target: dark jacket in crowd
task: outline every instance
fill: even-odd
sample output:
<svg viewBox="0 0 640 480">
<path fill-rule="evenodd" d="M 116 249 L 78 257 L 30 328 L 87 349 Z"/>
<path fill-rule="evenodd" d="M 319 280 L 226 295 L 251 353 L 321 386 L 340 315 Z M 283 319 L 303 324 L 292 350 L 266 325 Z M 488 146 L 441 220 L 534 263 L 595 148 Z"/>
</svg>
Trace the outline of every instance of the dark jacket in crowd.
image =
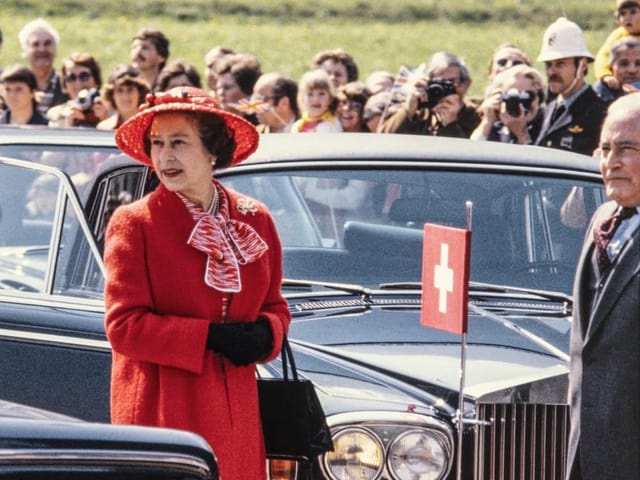
<svg viewBox="0 0 640 480">
<path fill-rule="evenodd" d="M 588 86 L 570 105 L 568 109 L 552 123 L 551 119 L 557 104 L 557 98 L 547 105 L 541 130 L 534 144 L 548 147 L 568 150 L 591 156 L 598 145 L 601 126 L 606 114 L 606 105 L 597 95 L 592 87 Z"/>
<path fill-rule="evenodd" d="M 426 117 L 418 115 L 411 117 L 407 109 L 403 107 L 385 121 L 382 131 L 385 133 L 394 133 L 417 134 L 440 136 L 446 137 L 469 138 L 471 134 L 479 124 L 480 118 L 475 107 L 465 103 L 464 107 L 459 112 L 456 122 L 444 126 L 438 125 L 430 115 Z"/>
<path fill-rule="evenodd" d="M 27 124 L 34 125 L 48 125 L 48 119 L 39 111 L 34 108 L 33 114 Z M 0 114 L 0 124 L 11 124 L 11 110 L 6 110 Z"/>
<path fill-rule="evenodd" d="M 517 143 L 517 139 L 504 125 L 501 121 L 495 121 L 487 137 L 487 141 L 493 141 L 507 143 Z M 527 126 L 527 128 L 531 142 L 534 142 L 539 134 L 544 118 L 544 111 L 541 107 L 532 121 Z"/>
</svg>

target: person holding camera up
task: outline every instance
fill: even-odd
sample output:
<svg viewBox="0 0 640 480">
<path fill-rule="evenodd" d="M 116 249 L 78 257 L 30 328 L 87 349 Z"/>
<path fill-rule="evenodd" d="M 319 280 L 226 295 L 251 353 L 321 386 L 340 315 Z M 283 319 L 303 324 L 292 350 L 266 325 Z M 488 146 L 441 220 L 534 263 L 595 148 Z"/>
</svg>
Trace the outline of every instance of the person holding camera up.
<svg viewBox="0 0 640 480">
<path fill-rule="evenodd" d="M 521 64 L 502 71 L 496 75 L 489 89 L 490 93 L 479 107 L 482 117 L 481 122 L 471 135 L 471 140 L 482 140 L 497 141 L 505 143 L 530 144 L 537 137 L 542 123 L 543 113 L 541 105 L 544 99 L 546 87 L 542 75 L 535 69 L 527 65 Z"/>
<path fill-rule="evenodd" d="M 466 103 L 464 97 L 471 83 L 469 72 L 463 60 L 455 55 L 445 52 L 437 52 L 432 56 L 423 76 L 416 81 L 407 95 L 405 105 L 401 108 L 385 122 L 382 129 L 383 133 L 397 133 L 422 134 L 438 136 L 468 138 L 477 126 L 480 120 L 475 108 L 470 104 Z"/>
<path fill-rule="evenodd" d="M 50 127 L 94 127 L 102 120 L 108 117 L 110 113 L 108 108 L 100 101 L 99 90 L 102 84 L 101 71 L 100 65 L 94 57 L 87 53 L 81 53 L 75 52 L 63 60 L 61 69 L 63 90 L 69 95 L 70 100 L 49 109 L 47 115 Z"/>
</svg>

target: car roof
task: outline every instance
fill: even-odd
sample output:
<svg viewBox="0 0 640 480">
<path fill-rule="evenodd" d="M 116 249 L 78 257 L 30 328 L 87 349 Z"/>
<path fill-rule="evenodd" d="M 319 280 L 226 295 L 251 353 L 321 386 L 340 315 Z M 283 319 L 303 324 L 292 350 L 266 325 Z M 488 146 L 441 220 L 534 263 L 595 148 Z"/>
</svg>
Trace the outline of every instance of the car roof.
<svg viewBox="0 0 640 480">
<path fill-rule="evenodd" d="M 56 128 L 44 126 L 21 126 L 3 125 L 0 128 L 0 145 L 22 144 L 37 145 L 76 145 L 80 146 L 85 145 L 91 145 L 101 147 L 115 147 L 114 131 L 107 131 L 97 130 L 93 128 Z"/>
<path fill-rule="evenodd" d="M 592 172 L 599 172 L 597 160 L 591 157 L 567 151 L 536 146 L 528 146 L 486 141 L 474 141 L 467 139 L 436 137 L 425 135 L 355 133 L 323 133 L 306 134 L 273 134 L 261 135 L 258 150 L 244 163 L 251 164 L 274 161 L 379 159 L 432 160 L 461 163 L 493 163 L 509 165 L 547 167 Z"/>
<path fill-rule="evenodd" d="M 425 135 L 355 133 L 318 133 L 310 134 L 286 133 L 282 134 L 261 134 L 258 149 L 242 164 L 251 165 L 263 163 L 288 162 L 306 160 L 391 160 L 395 159 L 412 160 L 429 160 L 447 162 L 477 164 L 488 163 L 527 167 L 541 167 L 599 173 L 598 161 L 591 157 L 568 151 L 537 146 L 528 146 L 486 141 L 474 141 L 467 139 L 436 137 Z M 25 144 L 115 147 L 114 132 L 85 128 L 17 127 L 3 125 L 0 129 L 0 145 Z"/>
</svg>

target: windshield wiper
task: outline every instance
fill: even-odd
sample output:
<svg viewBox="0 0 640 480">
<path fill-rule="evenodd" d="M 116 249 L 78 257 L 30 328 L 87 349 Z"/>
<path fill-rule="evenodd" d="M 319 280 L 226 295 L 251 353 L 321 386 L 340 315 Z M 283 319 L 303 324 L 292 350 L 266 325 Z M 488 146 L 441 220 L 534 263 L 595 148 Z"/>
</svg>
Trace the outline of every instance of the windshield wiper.
<svg viewBox="0 0 640 480">
<path fill-rule="evenodd" d="M 329 290 L 342 292 L 354 295 L 359 295 L 364 303 L 370 304 L 372 303 L 371 296 L 371 290 L 360 285 L 354 284 L 328 282 L 304 280 L 297 280 L 284 278 L 282 282 L 282 287 L 294 290 L 300 290 L 306 293 L 305 295 L 314 290 L 314 287 L 318 287 Z"/>
<path fill-rule="evenodd" d="M 505 327 L 532 341 L 543 348 L 552 355 L 566 362 L 569 362 L 569 356 L 563 351 L 541 337 L 522 327 L 502 316 L 495 313 L 473 301 L 473 297 L 479 297 L 486 294 L 513 295 L 516 294 L 529 296 L 535 296 L 549 301 L 563 303 L 563 313 L 570 314 L 572 303 L 571 297 L 561 292 L 557 292 L 497 285 L 479 282 L 470 282 L 469 287 L 469 310 L 475 314 L 480 315 Z M 381 289 L 422 289 L 421 282 L 406 282 L 404 283 L 392 283 L 379 285 Z"/>
<path fill-rule="evenodd" d="M 500 285 L 473 281 L 469 283 L 469 295 L 472 296 L 487 293 L 508 294 L 512 293 L 517 294 L 525 294 L 531 296 L 535 296 L 549 301 L 567 304 L 568 309 L 572 304 L 572 297 L 562 292 L 533 289 L 522 287 L 517 287 L 505 285 Z M 395 282 L 391 283 L 385 283 L 380 285 L 380 289 L 387 290 L 409 290 L 422 288 L 421 282 Z"/>
</svg>

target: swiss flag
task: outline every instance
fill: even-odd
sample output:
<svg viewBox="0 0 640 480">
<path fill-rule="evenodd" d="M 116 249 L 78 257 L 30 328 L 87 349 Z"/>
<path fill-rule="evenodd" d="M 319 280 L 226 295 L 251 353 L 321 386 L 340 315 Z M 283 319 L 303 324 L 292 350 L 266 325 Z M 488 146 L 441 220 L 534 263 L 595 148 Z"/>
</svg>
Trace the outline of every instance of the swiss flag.
<svg viewBox="0 0 640 480">
<path fill-rule="evenodd" d="M 432 224 L 425 224 L 424 229 L 422 283 L 421 324 L 427 326 L 460 334 L 467 332 L 467 309 L 471 231 L 465 229 L 461 229 Z"/>
</svg>

